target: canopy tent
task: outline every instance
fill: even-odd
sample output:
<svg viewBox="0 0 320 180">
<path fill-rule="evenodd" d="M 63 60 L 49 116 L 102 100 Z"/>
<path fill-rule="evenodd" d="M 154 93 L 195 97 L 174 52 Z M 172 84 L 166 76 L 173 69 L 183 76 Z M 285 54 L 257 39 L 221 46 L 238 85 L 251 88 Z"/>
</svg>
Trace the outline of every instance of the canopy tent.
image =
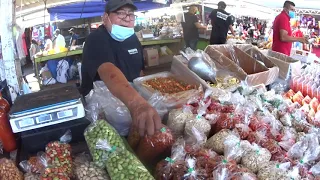
<svg viewBox="0 0 320 180">
<path fill-rule="evenodd" d="M 82 18 L 86 18 L 99 16 L 103 15 L 106 2 L 92 2 L 88 1 L 90 2 L 82 2 L 70 4 L 62 6 L 53 7 L 48 9 L 48 11 L 50 15 L 50 21 L 68 20 Z M 151 1 L 141 1 L 137 2 L 133 2 L 138 8 L 139 11 L 146 11 L 148 10 L 160 8 L 164 6 L 163 4 L 155 3 Z"/>
<path fill-rule="evenodd" d="M 241 1 L 246 2 L 260 5 L 271 8 L 282 8 L 285 1 L 285 0 L 280 1 L 278 0 L 258 0 L 260 1 L 254 0 L 243 0 Z M 296 7 L 296 8 L 309 9 L 320 9 L 319 2 L 319 0 L 290 0 L 295 3 Z"/>
</svg>

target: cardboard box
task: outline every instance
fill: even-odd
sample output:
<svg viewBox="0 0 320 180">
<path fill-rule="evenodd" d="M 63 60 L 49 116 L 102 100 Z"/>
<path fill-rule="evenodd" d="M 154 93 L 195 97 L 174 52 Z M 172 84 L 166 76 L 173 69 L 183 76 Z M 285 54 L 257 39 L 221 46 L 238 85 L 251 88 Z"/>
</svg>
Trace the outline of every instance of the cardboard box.
<svg viewBox="0 0 320 180">
<path fill-rule="evenodd" d="M 268 78 L 270 82 L 274 82 L 279 76 L 279 67 L 269 59 L 271 58 L 267 56 L 260 52 L 258 48 L 252 45 L 245 44 L 241 45 L 240 44 L 238 45 L 233 45 L 237 48 L 238 48 L 249 55 L 254 59 L 259 62 L 260 62 L 269 69 L 270 73 Z"/>
<path fill-rule="evenodd" d="M 158 49 L 149 48 L 145 48 L 144 51 L 144 56 L 145 64 L 150 67 L 152 66 L 156 66 L 159 65 L 159 56 Z"/>
<path fill-rule="evenodd" d="M 301 75 L 301 66 L 302 68 L 301 62 L 283 54 L 269 50 L 267 54 L 271 61 L 278 66 L 280 71 L 279 74 L 280 78 L 286 80 L 290 79 L 293 76 Z"/>
<path fill-rule="evenodd" d="M 231 45 L 210 45 L 204 50 L 211 58 L 215 62 L 218 69 L 225 69 L 232 72 L 240 79 L 247 82 L 248 85 L 253 86 L 263 84 L 268 85 L 274 82 L 274 74 L 266 67 L 254 59 L 246 53 L 235 47 Z"/>
</svg>

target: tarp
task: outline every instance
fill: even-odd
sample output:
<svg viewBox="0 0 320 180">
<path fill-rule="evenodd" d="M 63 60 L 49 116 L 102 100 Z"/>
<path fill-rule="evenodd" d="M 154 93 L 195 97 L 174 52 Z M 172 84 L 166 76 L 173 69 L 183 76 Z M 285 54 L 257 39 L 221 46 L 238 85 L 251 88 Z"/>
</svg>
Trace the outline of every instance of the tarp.
<svg viewBox="0 0 320 180">
<path fill-rule="evenodd" d="M 50 21 L 65 20 L 94 17 L 101 16 L 103 15 L 106 3 L 107 2 L 96 2 L 88 1 L 86 2 L 82 2 L 70 4 L 62 6 L 52 7 L 54 8 L 49 8 L 48 11 L 50 15 Z M 164 6 L 163 4 L 155 3 L 151 1 L 144 1 L 140 2 L 134 2 L 134 4 L 138 7 L 138 11 L 146 11 L 148 10 L 160 8 Z"/>
</svg>

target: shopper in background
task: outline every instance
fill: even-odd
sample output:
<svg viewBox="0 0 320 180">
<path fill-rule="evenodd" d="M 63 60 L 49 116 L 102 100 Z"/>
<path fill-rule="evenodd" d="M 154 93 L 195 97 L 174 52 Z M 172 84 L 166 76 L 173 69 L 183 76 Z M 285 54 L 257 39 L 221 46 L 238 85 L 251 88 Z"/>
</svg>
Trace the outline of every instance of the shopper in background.
<svg viewBox="0 0 320 180">
<path fill-rule="evenodd" d="M 44 49 L 45 51 L 49 51 L 53 48 L 53 44 L 52 41 L 49 36 L 45 36 L 44 38 L 45 44 L 44 45 Z"/>
<path fill-rule="evenodd" d="M 218 9 L 214 9 L 211 13 L 209 17 L 210 17 L 212 24 L 212 29 L 210 41 L 210 44 L 225 44 L 226 42 L 228 30 L 230 30 L 233 35 L 235 36 L 235 33 L 232 24 L 233 24 L 231 15 L 225 11 L 226 6 L 227 6 L 225 2 L 221 1 L 218 4 Z"/>
<path fill-rule="evenodd" d="M 186 47 L 190 47 L 191 49 L 196 50 L 197 45 L 199 37 L 199 34 L 198 29 L 207 29 L 207 27 L 202 25 L 198 22 L 198 18 L 197 18 L 196 14 L 199 14 L 198 8 L 195 6 L 190 6 L 188 12 L 184 14 L 185 22 L 182 23 L 184 38 L 186 46 Z"/>
<path fill-rule="evenodd" d="M 141 44 L 134 32 L 134 26 L 136 17 L 134 13 L 137 8 L 131 0 L 109 0 L 106 6 L 104 15 L 102 16 L 103 23 L 100 27 L 89 35 L 86 40 L 83 51 L 83 57 L 81 73 L 82 78 L 81 87 L 81 92 L 84 96 L 88 94 L 93 87 L 93 82 L 95 81 L 102 80 L 113 95 L 122 101 L 129 109 L 133 121 L 132 124 L 133 129 L 139 130 L 141 136 L 147 134 L 152 135 L 161 128 L 161 119 L 157 112 L 129 83 L 143 74 L 144 65 L 143 52 Z"/>
<path fill-rule="evenodd" d="M 301 38 L 304 37 L 303 33 L 300 29 L 300 26 L 298 26 L 296 30 L 292 33 L 293 37 L 297 37 Z M 294 47 L 300 50 L 304 49 L 303 48 L 303 44 L 300 42 L 295 42 L 294 45 Z"/>
<path fill-rule="evenodd" d="M 79 35 L 75 33 L 75 29 L 73 28 L 72 27 L 69 31 L 69 32 L 71 36 L 69 46 L 73 46 L 78 45 L 78 43 Z"/>
<path fill-rule="evenodd" d="M 65 39 L 63 35 L 61 35 L 61 33 L 59 29 L 56 29 L 54 34 L 55 36 L 54 44 L 54 48 L 56 51 L 57 53 L 57 51 L 60 52 L 60 48 L 64 48 L 66 45 Z"/>
<path fill-rule="evenodd" d="M 303 37 L 294 37 L 292 36 L 292 32 L 290 24 L 290 18 L 294 18 L 295 16 L 295 5 L 293 2 L 289 1 L 285 1 L 283 8 L 283 11 L 275 18 L 273 26 L 273 41 L 272 50 L 290 56 L 292 46 L 292 42 L 296 42 L 307 43 L 307 39 Z"/>
<path fill-rule="evenodd" d="M 30 58 L 33 64 L 33 68 L 34 66 L 35 57 L 36 53 L 40 52 L 39 42 L 38 42 L 34 39 L 33 39 L 30 46 L 29 52 L 30 54 Z"/>
</svg>

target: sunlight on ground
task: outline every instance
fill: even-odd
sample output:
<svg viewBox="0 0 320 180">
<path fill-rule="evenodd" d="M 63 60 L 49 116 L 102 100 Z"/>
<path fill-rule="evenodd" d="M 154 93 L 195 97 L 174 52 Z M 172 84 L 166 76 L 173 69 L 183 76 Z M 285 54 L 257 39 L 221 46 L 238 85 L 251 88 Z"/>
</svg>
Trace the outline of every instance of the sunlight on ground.
<svg viewBox="0 0 320 180">
<path fill-rule="evenodd" d="M 27 75 L 26 78 L 29 84 L 29 88 L 30 87 L 32 92 L 36 92 L 40 90 L 40 87 L 36 77 L 35 77 L 34 73 Z"/>
</svg>

